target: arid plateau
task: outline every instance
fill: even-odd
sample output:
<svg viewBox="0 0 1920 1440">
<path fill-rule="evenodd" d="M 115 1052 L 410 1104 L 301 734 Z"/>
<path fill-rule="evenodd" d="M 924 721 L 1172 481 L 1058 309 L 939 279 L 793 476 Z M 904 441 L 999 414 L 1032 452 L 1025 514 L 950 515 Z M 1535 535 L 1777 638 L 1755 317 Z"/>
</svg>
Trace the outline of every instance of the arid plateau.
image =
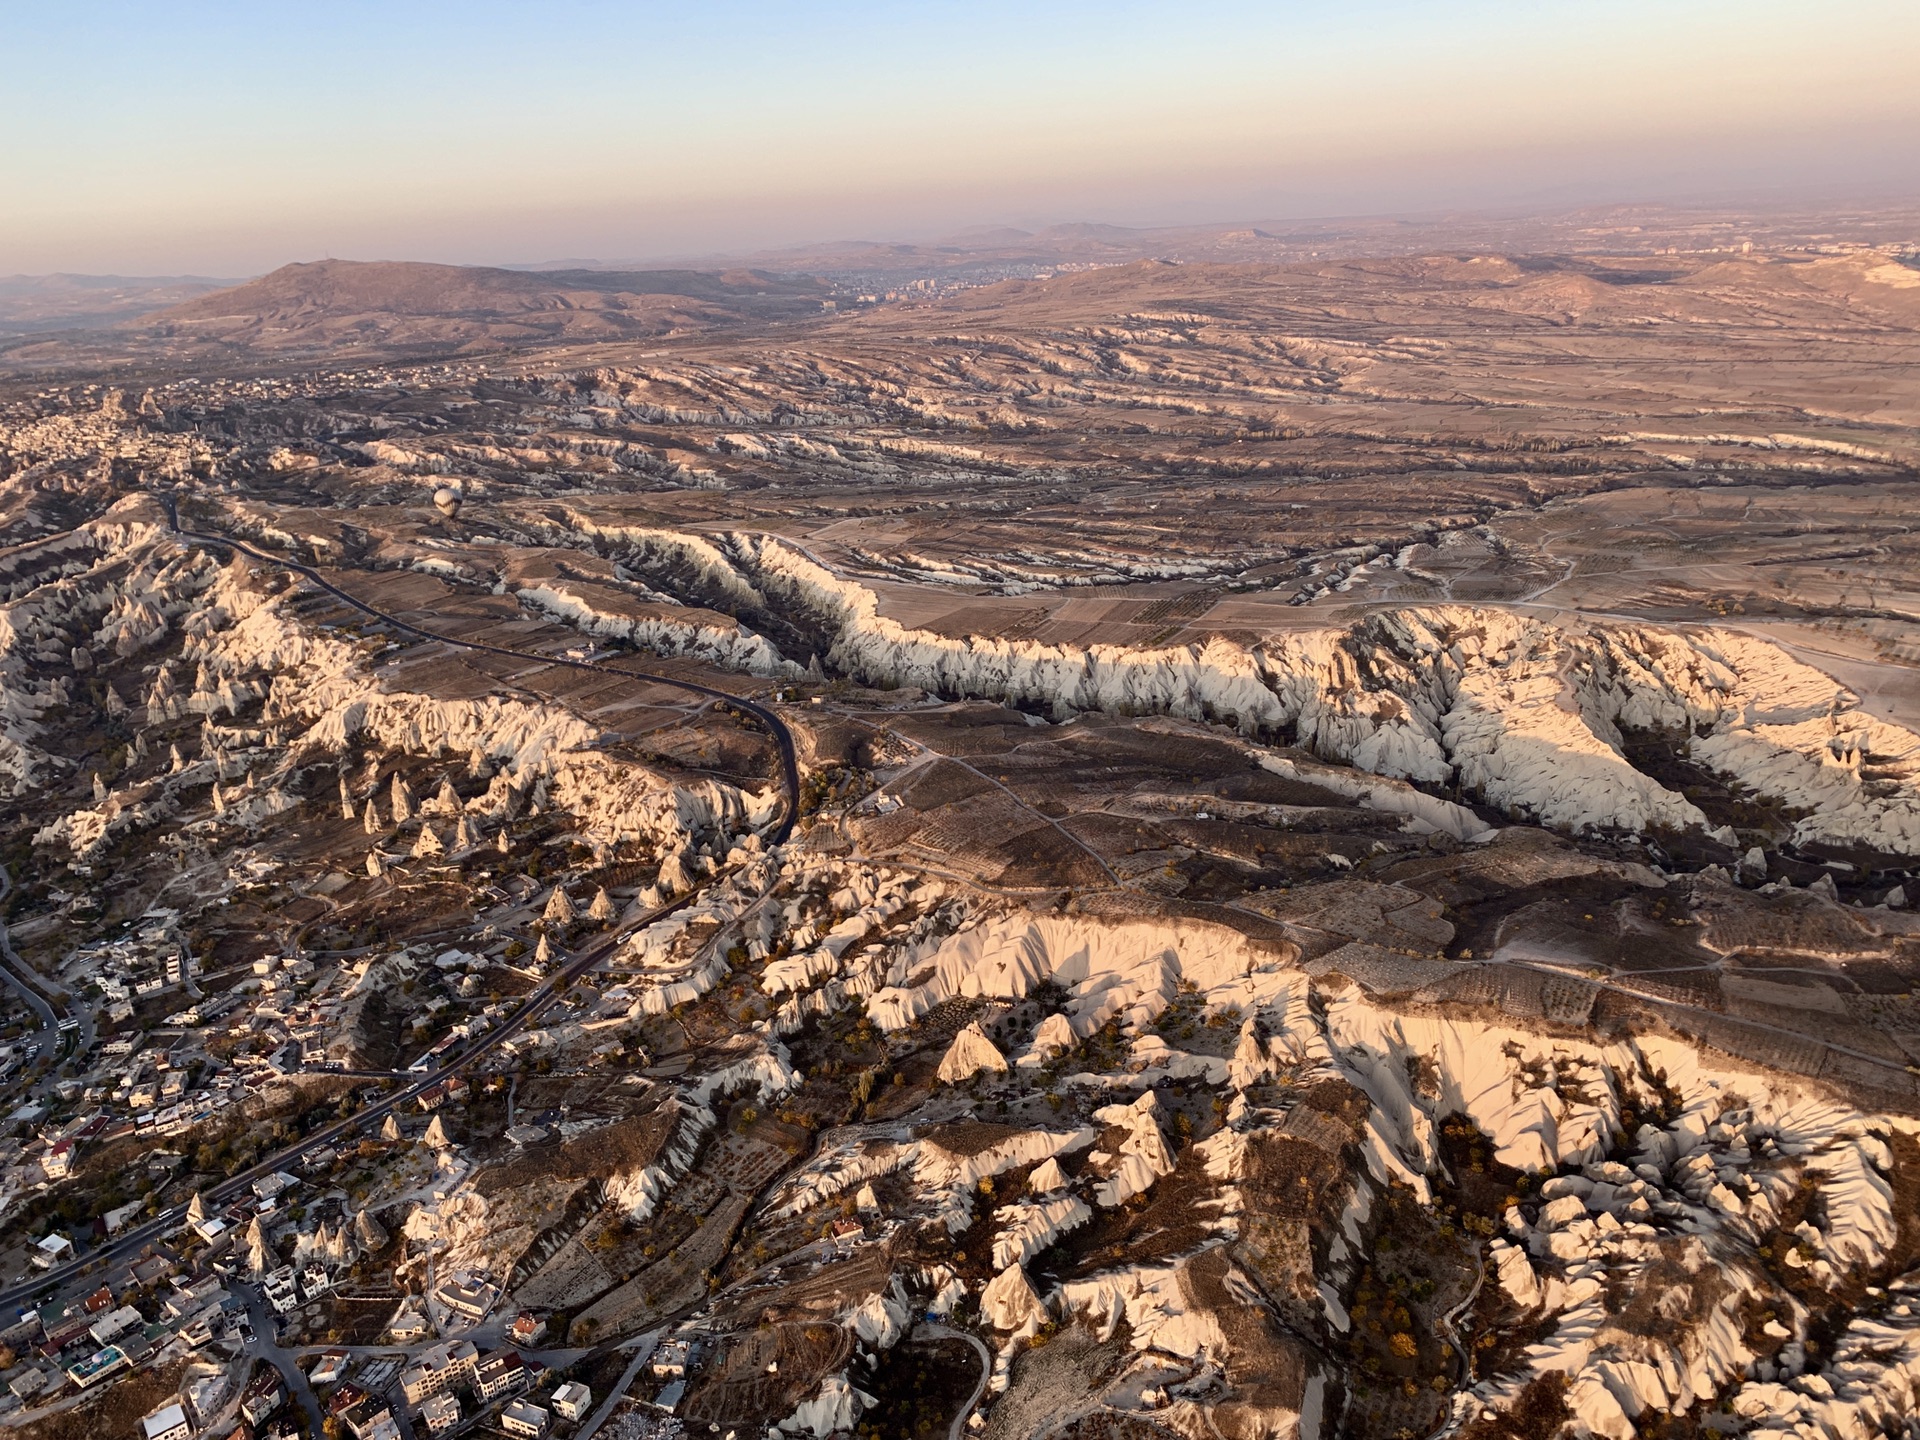
<svg viewBox="0 0 1920 1440">
<path fill-rule="evenodd" d="M 6 1129 L 0 1133 L 0 1421 L 28 1440 L 187 1433 L 507 1434 L 1247 1440 L 1911 1436 L 1920 1377 L 1920 251 L 1756 228 L 1708 238 L 1649 219 L 1634 239 L 1556 230 L 1550 244 L 1387 253 L 1239 231 L 1166 243 L 1034 237 L 948 266 L 865 255 L 716 271 L 516 271 L 321 261 L 78 332 L 32 325 L 0 343 L 0 771 Z"/>
</svg>

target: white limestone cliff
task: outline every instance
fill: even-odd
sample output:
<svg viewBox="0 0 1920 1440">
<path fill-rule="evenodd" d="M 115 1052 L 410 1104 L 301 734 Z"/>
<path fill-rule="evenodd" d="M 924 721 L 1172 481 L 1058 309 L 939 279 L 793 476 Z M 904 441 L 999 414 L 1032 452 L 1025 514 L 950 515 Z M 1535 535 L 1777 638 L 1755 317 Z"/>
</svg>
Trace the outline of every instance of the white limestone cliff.
<svg viewBox="0 0 1920 1440">
<path fill-rule="evenodd" d="M 1847 689 L 1763 640 L 1725 629 L 1563 621 L 1487 608 L 1437 606 L 1376 613 L 1348 627 L 1287 633 L 1248 646 L 1218 638 L 1174 648 L 1076 647 L 982 636 L 951 638 L 883 616 L 873 590 L 836 575 L 780 538 L 742 533 L 704 537 L 587 527 L 579 533 L 671 561 L 745 609 L 792 606 L 832 629 L 831 663 L 866 682 L 1049 707 L 1061 718 L 1086 709 L 1222 722 L 1251 733 L 1291 732 L 1316 753 L 1382 776 L 1461 787 L 1512 813 L 1575 832 L 1703 827 L 1698 807 L 1631 766 L 1622 750 L 1623 728 L 1690 736 L 1694 758 L 1809 814 L 1797 822 L 1799 839 L 1869 844 L 1895 853 L 1920 854 L 1920 736 L 1867 716 Z M 1861 776 L 1868 755 L 1876 774 Z"/>
<path fill-rule="evenodd" d="M 994 1213 L 996 1228 L 993 1240 L 993 1265 L 998 1269 L 1023 1266 L 1061 1236 L 1091 1220 L 1093 1213 L 1084 1201 L 1073 1195 L 1061 1195 L 1030 1202 L 1020 1202 L 1001 1208 Z M 1046 1164 L 1057 1166 L 1057 1162 L 1050 1159 Z"/>
<path fill-rule="evenodd" d="M 570 590 L 564 580 L 552 580 L 514 592 L 523 605 L 547 614 L 589 634 L 622 639 L 662 656 L 690 656 L 729 669 L 765 677 L 797 678 L 805 674 L 803 667 L 786 660 L 767 639 L 741 627 L 693 624 L 669 614 L 620 615 L 596 607 L 590 598 Z"/>
</svg>

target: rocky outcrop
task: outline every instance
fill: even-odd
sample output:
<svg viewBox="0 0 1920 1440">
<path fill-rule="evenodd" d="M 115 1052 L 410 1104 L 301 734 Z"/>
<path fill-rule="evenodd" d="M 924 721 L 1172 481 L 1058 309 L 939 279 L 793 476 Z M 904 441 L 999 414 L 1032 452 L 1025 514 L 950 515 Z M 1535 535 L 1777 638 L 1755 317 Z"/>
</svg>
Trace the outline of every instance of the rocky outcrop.
<svg viewBox="0 0 1920 1440">
<path fill-rule="evenodd" d="M 1174 921 L 1110 924 L 1082 918 L 1038 917 L 1018 912 L 960 931 L 933 944 L 903 949 L 892 963 L 888 985 L 867 1000 L 868 1013 L 883 1029 L 900 1030 L 948 999 L 976 996 L 1017 1001 L 1049 979 L 1070 992 L 1061 1015 L 1074 1040 L 1082 1040 L 1116 1017 L 1131 1026 L 1149 1021 L 1170 1003 L 1184 979 L 1208 989 L 1227 977 L 1255 970 L 1275 970 L 1291 962 L 1298 952 L 1285 945 L 1257 946 L 1227 927 Z"/>
<path fill-rule="evenodd" d="M 745 534 L 698 538 L 657 531 L 591 531 L 695 573 L 706 592 L 755 612 L 783 606 L 807 615 L 831 636 L 828 661 L 862 681 L 1047 708 L 1062 718 L 1079 711 L 1155 714 L 1230 724 L 1249 734 L 1288 734 L 1318 753 L 1375 774 L 1465 790 L 1512 814 L 1576 833 L 1703 828 L 1707 820 L 1692 802 L 1635 768 L 1624 754 L 1623 732 L 1653 730 L 1687 738 L 1694 759 L 1807 814 L 1797 822 L 1797 837 L 1920 855 L 1920 737 L 1866 715 L 1847 689 L 1764 641 L 1725 629 L 1569 622 L 1461 606 L 1415 607 L 1379 613 L 1347 627 L 1294 632 L 1250 644 L 1220 639 L 1171 648 L 1073 647 L 987 636 L 947 637 L 884 616 L 874 591 L 833 573 L 778 538 Z"/>
<path fill-rule="evenodd" d="M 1018 1333 L 1035 1331 L 1047 1318 L 1046 1310 L 1021 1267 L 1011 1263 L 983 1288 L 980 1298 L 981 1315 L 996 1330 Z"/>
<path fill-rule="evenodd" d="M 1022 1266 L 1053 1244 L 1059 1237 L 1091 1220 L 1093 1213 L 1084 1201 L 1073 1195 L 1061 1195 L 1037 1201 L 1016 1203 L 996 1211 L 992 1263 L 999 1269 Z M 1057 1161 L 1050 1159 L 1043 1164 L 1057 1166 Z"/>
<path fill-rule="evenodd" d="M 783 658 L 772 644 L 724 617 L 695 611 L 685 612 L 686 618 L 660 607 L 611 609 L 606 600 L 585 592 L 584 588 L 558 579 L 516 591 L 521 603 L 590 634 L 625 640 L 643 649 L 665 656 L 690 656 L 729 669 L 760 676 L 794 678 L 803 675 L 805 668 Z"/>
<path fill-rule="evenodd" d="M 937 1073 L 937 1079 L 944 1083 L 955 1084 L 961 1083 L 982 1071 L 1003 1072 L 1008 1068 L 1005 1058 L 976 1022 L 971 1022 L 957 1034 L 941 1061 Z"/>
<path fill-rule="evenodd" d="M 262 723 L 299 729 L 295 749 L 342 750 L 359 737 L 407 754 L 473 754 L 497 768 L 486 796 L 468 806 L 482 815 L 500 819 L 524 793 L 541 787 L 605 843 L 640 840 L 674 851 L 715 848 L 724 855 L 734 836 L 763 828 L 779 815 L 782 799 L 774 787 L 752 795 L 712 780 L 673 786 L 643 767 L 613 758 L 598 750 L 599 732 L 561 707 L 494 695 L 455 700 L 400 690 L 369 673 L 359 652 L 346 641 L 313 631 L 293 617 L 285 601 L 292 591 L 269 594 L 256 587 L 249 570 L 230 565 L 200 593 L 184 622 L 183 659 L 200 672 L 189 708 L 205 693 L 209 710 L 233 710 L 260 698 Z M 396 802 L 395 824 L 407 820 L 415 806 Z"/>
<path fill-rule="evenodd" d="M 825 1377 L 816 1395 L 801 1404 L 793 1413 L 773 1428 L 782 1435 L 807 1435 L 823 1440 L 830 1436 L 851 1432 L 864 1409 L 874 1403 L 872 1397 L 855 1389 L 842 1372 Z"/>
</svg>

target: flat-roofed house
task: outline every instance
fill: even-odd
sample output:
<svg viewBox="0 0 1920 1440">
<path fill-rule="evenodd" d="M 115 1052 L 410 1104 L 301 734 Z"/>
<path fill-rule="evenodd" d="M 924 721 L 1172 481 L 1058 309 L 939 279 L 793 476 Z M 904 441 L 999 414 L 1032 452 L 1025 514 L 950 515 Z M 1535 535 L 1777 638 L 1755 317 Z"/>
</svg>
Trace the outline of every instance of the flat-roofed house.
<svg viewBox="0 0 1920 1440">
<path fill-rule="evenodd" d="M 142 1421 L 142 1440 L 189 1440 L 193 1429 L 188 1419 L 183 1405 L 176 1399 L 148 1414 Z"/>
<path fill-rule="evenodd" d="M 545 1434 L 550 1422 L 550 1416 L 545 1409 L 524 1400 L 513 1400 L 504 1407 L 500 1415 L 500 1427 L 509 1434 L 536 1440 Z"/>
</svg>

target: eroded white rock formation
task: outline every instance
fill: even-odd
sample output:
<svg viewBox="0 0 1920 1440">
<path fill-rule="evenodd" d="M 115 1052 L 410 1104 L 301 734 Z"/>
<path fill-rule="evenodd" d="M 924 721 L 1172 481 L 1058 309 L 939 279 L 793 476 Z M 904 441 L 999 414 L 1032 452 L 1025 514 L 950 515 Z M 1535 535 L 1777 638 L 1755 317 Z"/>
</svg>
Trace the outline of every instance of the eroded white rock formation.
<svg viewBox="0 0 1920 1440">
<path fill-rule="evenodd" d="M 1438 606 L 1382 612 L 1346 628 L 1293 632 L 1248 646 L 1220 638 L 1176 648 L 1075 647 L 983 636 L 947 637 L 884 616 L 874 591 L 831 572 L 778 537 L 742 534 L 702 537 L 585 525 L 579 534 L 681 567 L 744 609 L 795 606 L 832 628 L 831 662 L 867 682 L 1050 707 L 1061 716 L 1088 709 L 1225 722 L 1248 732 L 1291 732 L 1318 753 L 1379 775 L 1462 787 L 1514 814 L 1576 832 L 1700 827 L 1705 819 L 1692 802 L 1634 768 L 1623 755 L 1621 730 L 1655 730 L 1683 738 L 1695 759 L 1808 814 L 1797 823 L 1799 839 L 1863 844 L 1900 854 L 1920 854 L 1920 736 L 1868 716 L 1846 688 L 1763 640 L 1727 629 L 1561 621 L 1489 608 Z"/>
<path fill-rule="evenodd" d="M 983 1071 L 998 1073 L 1007 1070 L 1007 1062 L 996 1045 L 986 1035 L 977 1022 L 971 1022 L 960 1030 L 941 1061 L 937 1073 L 938 1081 L 956 1085 Z"/>
</svg>

